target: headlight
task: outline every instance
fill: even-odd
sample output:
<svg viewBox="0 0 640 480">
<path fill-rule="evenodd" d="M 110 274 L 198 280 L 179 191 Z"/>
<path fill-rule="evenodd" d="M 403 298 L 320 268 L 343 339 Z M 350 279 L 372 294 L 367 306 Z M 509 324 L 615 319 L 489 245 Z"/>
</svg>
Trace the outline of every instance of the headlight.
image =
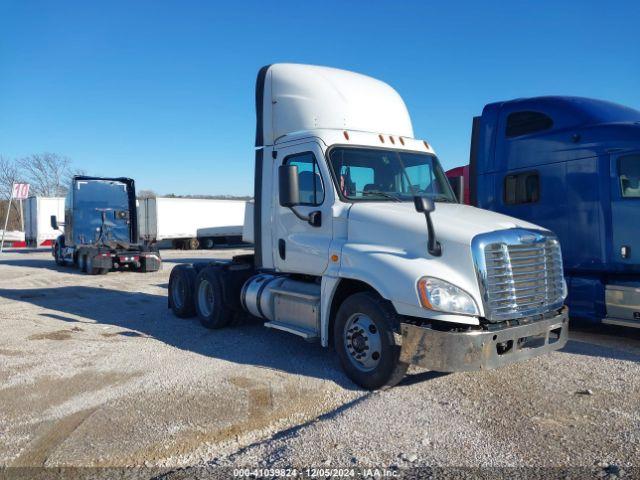
<svg viewBox="0 0 640 480">
<path fill-rule="evenodd" d="M 457 287 L 445 281 L 436 278 L 424 277 L 418 281 L 418 291 L 421 304 L 423 308 L 449 313 L 468 315 L 479 315 L 479 311 L 474 300 L 468 293 Z"/>
</svg>

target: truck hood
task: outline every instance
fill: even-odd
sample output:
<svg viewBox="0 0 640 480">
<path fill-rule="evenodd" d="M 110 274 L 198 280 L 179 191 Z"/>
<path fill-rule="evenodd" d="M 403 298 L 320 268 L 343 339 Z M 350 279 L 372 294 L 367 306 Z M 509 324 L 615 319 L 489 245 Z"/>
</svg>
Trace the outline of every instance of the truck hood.
<svg viewBox="0 0 640 480">
<path fill-rule="evenodd" d="M 416 211 L 412 202 L 361 202 L 352 204 L 349 214 L 349 230 L 348 237 L 350 242 L 386 245 L 405 250 L 420 256 L 426 255 L 427 230 L 424 215 Z M 499 230 L 514 228 L 529 228 L 545 230 L 541 227 L 515 218 L 466 205 L 438 202 L 431 216 L 437 238 L 446 250 L 446 243 L 451 242 L 470 246 L 472 238 L 479 234 Z"/>
<path fill-rule="evenodd" d="M 392 300 L 397 311 L 404 315 L 433 318 L 461 323 L 470 323 L 470 317 L 446 315 L 420 308 L 416 284 L 420 277 L 428 276 L 444 280 L 457 286 L 474 297 L 481 316 L 485 314 L 471 246 L 473 238 L 477 235 L 494 231 L 516 228 L 544 229 L 530 223 L 492 212 L 465 205 L 437 202 L 435 211 L 431 214 L 437 239 L 442 247 L 442 255 L 436 258 L 428 253 L 428 236 L 426 222 L 423 214 L 416 212 L 413 202 L 361 202 L 352 204 L 348 214 L 346 241 L 343 245 L 340 275 L 369 283 L 385 298 Z"/>
</svg>

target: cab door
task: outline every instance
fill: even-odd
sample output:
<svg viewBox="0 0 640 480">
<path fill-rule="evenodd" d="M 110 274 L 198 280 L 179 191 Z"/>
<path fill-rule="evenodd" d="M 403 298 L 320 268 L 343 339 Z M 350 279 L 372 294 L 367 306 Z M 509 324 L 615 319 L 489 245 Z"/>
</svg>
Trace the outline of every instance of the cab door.
<svg viewBox="0 0 640 480">
<path fill-rule="evenodd" d="M 631 265 L 640 265 L 640 224 L 638 220 L 640 216 L 640 151 L 612 155 L 610 167 L 611 175 L 612 249 L 612 261 L 618 264 Z"/>
<path fill-rule="evenodd" d="M 280 206 L 279 199 L 278 185 L 275 181 L 273 204 L 275 224 L 273 228 L 274 261 L 276 269 L 283 272 L 300 273 L 319 276 L 325 271 L 328 265 L 329 249 L 332 237 L 332 206 L 334 198 L 329 175 L 320 145 L 315 141 L 291 146 L 275 148 L 278 158 L 273 164 L 272 178 L 278 179 L 278 168 L 282 165 L 296 165 L 298 169 L 298 179 L 301 205 L 293 207 L 301 216 L 307 216 L 312 213 L 320 218 L 315 225 L 297 217 L 291 209 Z"/>
</svg>

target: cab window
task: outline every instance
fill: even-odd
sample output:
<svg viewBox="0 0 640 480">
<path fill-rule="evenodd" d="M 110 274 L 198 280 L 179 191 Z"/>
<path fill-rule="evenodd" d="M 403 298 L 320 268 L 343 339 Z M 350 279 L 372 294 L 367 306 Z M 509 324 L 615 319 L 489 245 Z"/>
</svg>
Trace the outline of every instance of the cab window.
<svg viewBox="0 0 640 480">
<path fill-rule="evenodd" d="M 503 199 L 505 204 L 509 205 L 518 204 L 534 203 L 539 200 L 540 196 L 539 176 L 537 172 L 524 172 L 522 173 L 507 175 L 504 180 L 504 195 Z"/>
<path fill-rule="evenodd" d="M 514 112 L 508 115 L 505 133 L 506 137 L 515 137 L 530 134 L 549 129 L 553 126 L 553 122 L 551 118 L 543 113 L 528 111 L 522 111 L 520 112 Z"/>
<path fill-rule="evenodd" d="M 618 172 L 622 196 L 624 198 L 640 198 L 640 154 L 622 156 L 618 160 Z"/>
<path fill-rule="evenodd" d="M 322 181 L 317 162 L 313 153 L 308 152 L 287 156 L 282 164 L 289 165 L 294 165 L 298 167 L 298 179 L 300 198 L 300 204 L 303 205 L 317 206 L 322 204 L 324 200 L 324 190 Z"/>
</svg>

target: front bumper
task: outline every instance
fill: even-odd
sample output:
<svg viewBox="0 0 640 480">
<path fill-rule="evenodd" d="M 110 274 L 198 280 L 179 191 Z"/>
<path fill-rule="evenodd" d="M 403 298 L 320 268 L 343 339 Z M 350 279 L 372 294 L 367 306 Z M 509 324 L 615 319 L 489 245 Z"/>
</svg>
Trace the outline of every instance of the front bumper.
<svg viewBox="0 0 640 480">
<path fill-rule="evenodd" d="M 568 307 L 563 307 L 556 316 L 526 324 L 493 331 L 486 330 L 458 332 L 454 331 L 440 331 L 405 323 L 401 323 L 402 343 L 400 361 L 427 368 L 434 371 L 447 372 L 467 371 L 496 368 L 547 353 L 561 348 L 566 344 L 568 337 Z"/>
</svg>

